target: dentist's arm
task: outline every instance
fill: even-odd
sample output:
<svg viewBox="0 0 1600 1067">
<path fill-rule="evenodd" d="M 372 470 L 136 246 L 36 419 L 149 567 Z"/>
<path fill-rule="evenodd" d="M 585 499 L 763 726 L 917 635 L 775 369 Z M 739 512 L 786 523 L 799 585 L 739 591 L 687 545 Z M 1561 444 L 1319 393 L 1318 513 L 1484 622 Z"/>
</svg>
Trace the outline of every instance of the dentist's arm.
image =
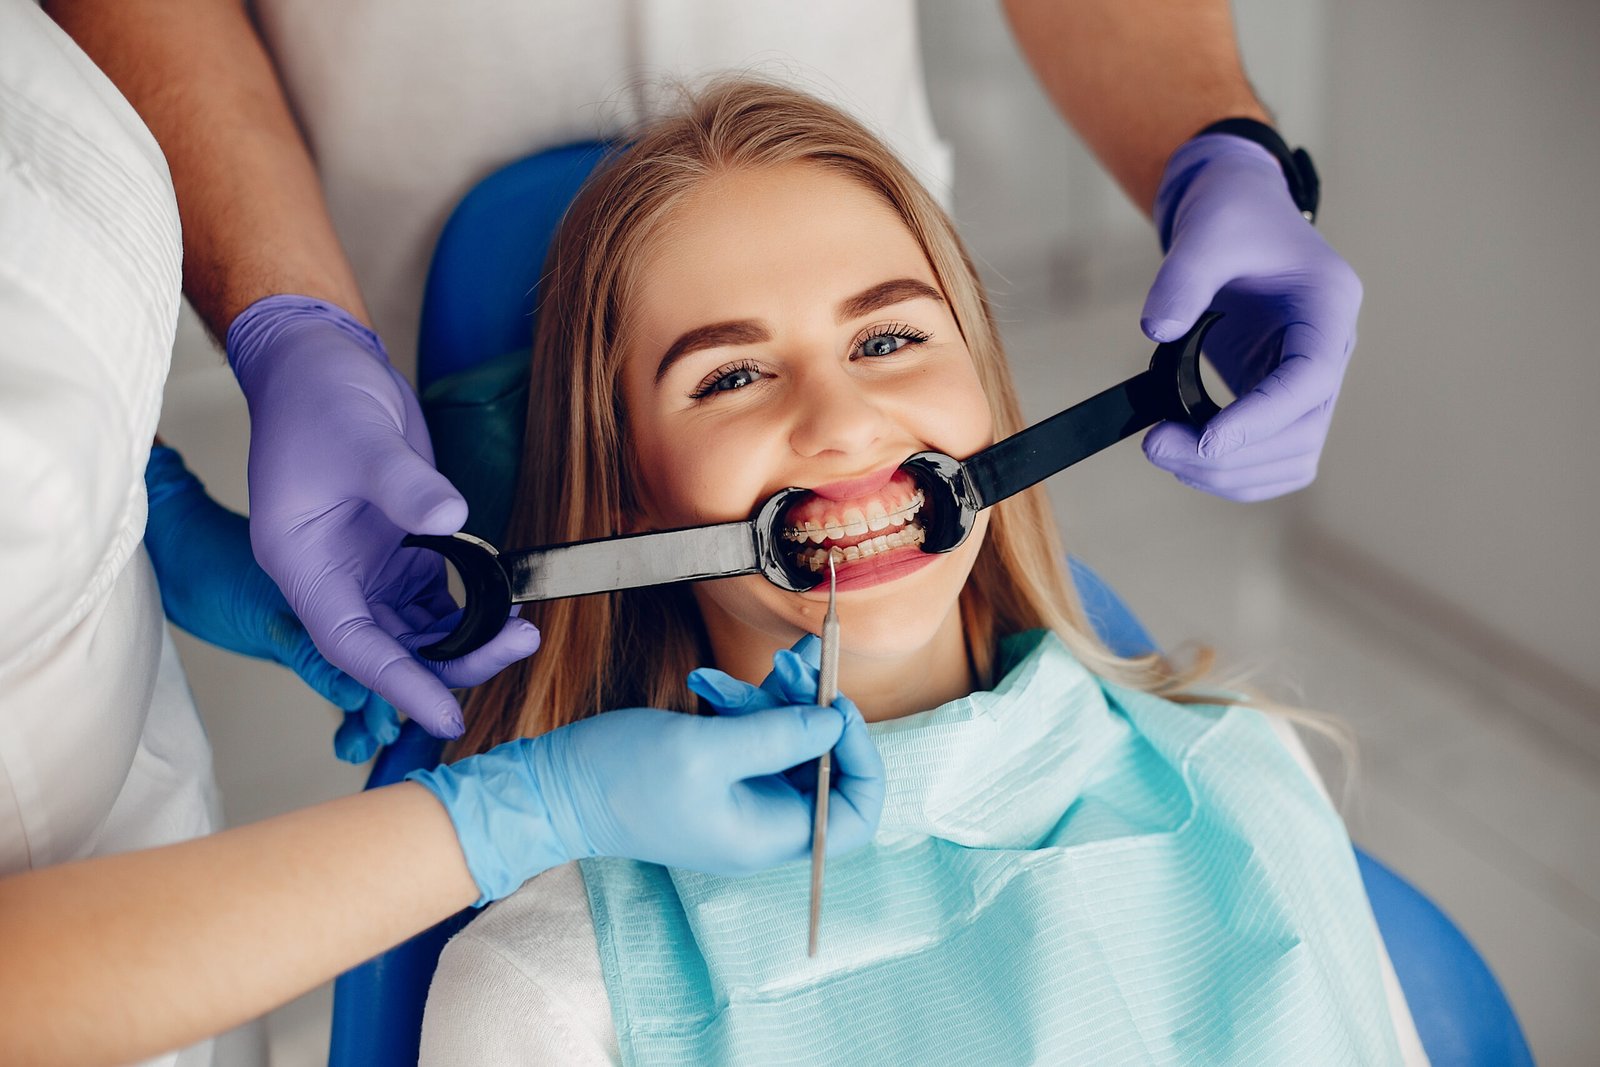
<svg viewBox="0 0 1600 1067">
<path fill-rule="evenodd" d="M 812 799 L 781 773 L 837 747 L 842 785 L 829 845 L 843 851 L 867 842 L 876 828 L 879 808 L 858 799 L 883 793 L 882 769 L 864 725 L 834 709 L 787 706 L 728 719 L 641 709 L 605 713 L 533 739 L 518 740 L 404 782 L 170 847 L 82 861 L 0 879 L 0 1056 L 5 1064 L 90 1064 L 127 1062 L 188 1045 L 262 1014 L 473 903 L 498 899 L 553 865 L 592 855 L 623 856 L 724 874 L 751 872 L 808 856 Z"/>
<path fill-rule="evenodd" d="M 1290 196 L 1278 159 L 1256 143 L 1230 134 L 1195 135 L 1220 119 L 1240 117 L 1271 123 L 1242 69 L 1228 0 L 1004 0 L 1015 36 L 1052 100 L 1138 207 L 1151 214 L 1168 254 L 1148 295 L 1140 323 L 1151 340 L 1170 341 L 1188 330 L 1207 307 L 1226 313 L 1213 332 L 1206 353 L 1238 398 L 1199 432 L 1174 423 L 1160 423 L 1144 440 L 1146 456 L 1184 483 L 1236 501 L 1266 499 L 1302 488 L 1313 480 L 1354 340 L 1362 290 L 1356 275 L 1304 219 Z"/>
<path fill-rule="evenodd" d="M 466 521 L 466 502 L 437 470 L 416 395 L 393 367 L 371 326 L 351 269 L 334 232 L 309 152 L 294 121 L 275 71 L 239 0 L 58 0 L 46 7 L 138 110 L 169 160 L 183 226 L 185 291 L 226 349 L 250 408 L 250 535 L 254 553 L 328 661 L 440 737 L 461 732 L 460 709 L 449 688 L 481 682 L 488 676 L 470 665 L 448 676 L 405 651 L 396 639 L 401 629 L 425 629 L 455 609 L 446 591 L 443 563 L 431 553 L 400 548 L 405 533 L 453 533 Z M 509 624 L 490 646 L 494 661 L 513 661 L 533 652 L 531 627 Z"/>
<path fill-rule="evenodd" d="M 222 337 L 235 317 L 258 298 L 275 293 L 297 293 L 342 306 L 364 323 L 369 320 L 357 283 L 331 223 L 313 161 L 290 110 L 274 68 L 240 0 L 47 0 L 43 7 L 114 82 L 156 137 L 171 169 L 183 222 L 184 292 L 217 337 Z"/>
</svg>

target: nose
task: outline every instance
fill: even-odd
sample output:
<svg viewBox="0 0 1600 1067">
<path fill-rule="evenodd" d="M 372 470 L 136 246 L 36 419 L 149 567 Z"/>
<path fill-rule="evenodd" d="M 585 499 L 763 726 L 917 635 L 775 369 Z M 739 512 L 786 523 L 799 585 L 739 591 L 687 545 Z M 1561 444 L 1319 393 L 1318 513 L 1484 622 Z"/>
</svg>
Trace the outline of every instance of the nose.
<svg viewBox="0 0 1600 1067">
<path fill-rule="evenodd" d="M 830 452 L 853 454 L 866 452 L 885 437 L 890 428 L 889 415 L 869 384 L 850 374 L 847 365 L 809 371 L 794 382 L 789 398 L 791 405 L 790 446 L 802 458 L 815 458 Z"/>
</svg>

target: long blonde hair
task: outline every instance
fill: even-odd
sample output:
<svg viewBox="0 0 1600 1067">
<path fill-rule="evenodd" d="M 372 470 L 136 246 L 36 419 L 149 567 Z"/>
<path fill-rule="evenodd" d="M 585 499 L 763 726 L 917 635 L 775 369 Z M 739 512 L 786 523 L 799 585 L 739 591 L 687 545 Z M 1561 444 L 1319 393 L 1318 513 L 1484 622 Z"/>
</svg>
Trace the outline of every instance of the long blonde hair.
<svg viewBox="0 0 1600 1067">
<path fill-rule="evenodd" d="M 950 219 L 879 138 L 844 113 L 800 91 L 743 78 L 717 82 L 690 97 L 681 112 L 650 124 L 628 147 L 609 158 L 579 193 L 559 228 L 546 263 L 532 357 L 526 442 L 509 544 L 540 544 L 616 535 L 633 509 L 631 456 L 618 380 L 630 298 L 646 249 L 679 203 L 708 179 L 727 172 L 801 164 L 825 168 L 871 189 L 891 207 L 923 248 L 973 359 L 1000 438 L 1025 426 L 986 294 Z M 535 735 L 610 708 L 638 705 L 684 710 L 696 707 L 684 676 L 712 656 L 693 595 L 682 585 L 547 602 L 528 613 L 544 634 L 542 651 L 472 692 L 460 752 L 476 752 L 516 736 Z M 971 663 L 981 685 L 991 685 L 999 638 L 1040 626 L 1053 630 L 1088 670 L 1124 685 L 1179 698 L 1210 661 L 1182 671 L 1161 655 L 1119 658 L 1097 638 L 1078 601 L 1045 494 L 1037 487 L 998 504 L 959 604 Z"/>
</svg>

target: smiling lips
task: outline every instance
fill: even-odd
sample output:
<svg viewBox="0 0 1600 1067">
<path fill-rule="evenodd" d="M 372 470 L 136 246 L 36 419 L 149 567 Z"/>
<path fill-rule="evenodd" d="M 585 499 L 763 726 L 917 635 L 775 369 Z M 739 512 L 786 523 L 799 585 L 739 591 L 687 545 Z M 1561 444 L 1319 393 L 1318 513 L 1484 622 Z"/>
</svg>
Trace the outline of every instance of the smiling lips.
<svg viewBox="0 0 1600 1067">
<path fill-rule="evenodd" d="M 813 493 L 787 512 L 782 537 L 792 544 L 796 559 L 815 573 L 824 570 L 831 556 L 835 566 L 857 562 L 900 548 L 915 547 L 924 542 L 924 530 L 916 518 L 924 503 L 924 496 L 908 473 L 898 470 L 869 495 L 840 500 Z"/>
</svg>

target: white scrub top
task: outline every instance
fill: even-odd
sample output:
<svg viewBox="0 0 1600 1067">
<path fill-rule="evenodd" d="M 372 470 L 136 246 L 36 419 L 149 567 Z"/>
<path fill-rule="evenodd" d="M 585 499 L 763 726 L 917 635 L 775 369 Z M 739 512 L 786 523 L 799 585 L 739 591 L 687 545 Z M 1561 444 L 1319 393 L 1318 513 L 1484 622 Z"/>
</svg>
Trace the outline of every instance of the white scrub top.
<svg viewBox="0 0 1600 1067">
<path fill-rule="evenodd" d="M 0 0 L 0 383 L 0 819 L 0 875 L 195 837 L 218 827 L 218 808 L 207 742 L 163 619 L 153 572 L 141 545 L 147 510 L 143 472 L 156 426 L 179 303 L 181 243 L 175 199 L 164 158 L 138 116 L 75 44 L 29 0 Z M 189 1065 L 218 1062 L 210 1041 L 152 1062 Z"/>
<path fill-rule="evenodd" d="M 948 197 L 950 153 L 934 132 L 923 81 L 914 0 L 806 0 L 802 3 L 751 3 L 746 0 L 479 0 L 461 5 L 419 0 L 253 0 L 254 13 L 318 164 L 335 226 L 352 262 L 377 327 L 397 367 L 413 369 L 422 291 L 433 246 L 451 209 L 476 182 L 507 163 L 544 148 L 616 135 L 661 108 L 671 78 L 683 85 L 717 72 L 744 71 L 794 84 L 847 108 L 883 135 L 937 195 Z"/>
</svg>

